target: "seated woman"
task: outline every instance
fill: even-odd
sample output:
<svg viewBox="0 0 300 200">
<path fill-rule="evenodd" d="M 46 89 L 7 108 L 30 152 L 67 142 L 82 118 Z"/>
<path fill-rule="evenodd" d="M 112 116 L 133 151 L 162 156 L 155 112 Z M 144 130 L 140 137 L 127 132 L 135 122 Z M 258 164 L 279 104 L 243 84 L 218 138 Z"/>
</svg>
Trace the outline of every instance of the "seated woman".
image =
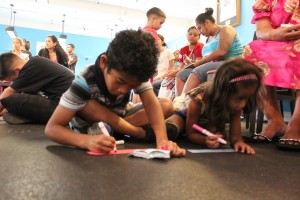
<svg viewBox="0 0 300 200">
<path fill-rule="evenodd" d="M 197 27 L 201 34 L 207 37 L 207 41 L 203 48 L 202 52 L 203 58 L 195 61 L 194 66 L 197 68 L 186 69 L 180 72 L 176 75 L 175 88 L 177 96 L 181 95 L 182 91 L 184 93 L 196 87 L 201 83 L 207 81 L 207 72 L 216 69 L 223 62 L 218 62 L 232 57 L 241 56 L 242 54 L 243 48 L 237 33 L 233 27 L 228 25 L 224 26 L 217 25 L 212 15 L 214 10 L 211 8 L 206 8 L 205 13 L 199 14 L 195 21 Z"/>
<path fill-rule="evenodd" d="M 38 54 L 39 56 L 47 58 L 64 66 L 68 68 L 69 68 L 68 61 L 68 56 L 59 43 L 58 39 L 53 35 L 49 35 L 48 37 L 47 35 L 46 41 L 45 48 L 41 49 Z"/>
<path fill-rule="evenodd" d="M 299 1 L 290 1 L 286 0 L 275 2 L 271 0 L 255 1 L 253 8 L 254 16 L 251 22 L 256 24 L 256 34 L 258 39 L 246 46 L 243 54 L 244 58 L 254 63 L 264 71 L 264 83 L 267 89 L 267 95 L 265 99 L 265 103 L 262 110 L 268 119 L 268 124 L 261 134 L 257 134 L 256 139 L 260 141 L 271 141 L 279 137 L 283 136 L 279 143 L 279 147 L 284 148 L 300 149 L 300 63 L 300 35 L 299 12 Z M 278 107 L 276 95 L 276 87 L 287 88 L 296 90 L 296 97 L 295 110 L 287 127 L 285 123 Z"/>
<path fill-rule="evenodd" d="M 186 36 L 189 44 L 181 48 L 179 52 L 179 66 L 173 69 L 174 70 L 169 70 L 168 73 L 164 79 L 161 84 L 161 87 L 159 91 L 158 97 L 167 97 L 173 100 L 175 97 L 175 87 L 174 89 L 175 81 L 175 77 L 177 73 L 181 70 L 187 69 L 189 68 L 193 68 L 193 63 L 197 60 L 202 58 L 202 53 L 203 44 L 199 42 L 200 36 L 200 34 L 198 30 L 195 26 L 193 26 L 188 29 L 187 34 Z"/>
</svg>

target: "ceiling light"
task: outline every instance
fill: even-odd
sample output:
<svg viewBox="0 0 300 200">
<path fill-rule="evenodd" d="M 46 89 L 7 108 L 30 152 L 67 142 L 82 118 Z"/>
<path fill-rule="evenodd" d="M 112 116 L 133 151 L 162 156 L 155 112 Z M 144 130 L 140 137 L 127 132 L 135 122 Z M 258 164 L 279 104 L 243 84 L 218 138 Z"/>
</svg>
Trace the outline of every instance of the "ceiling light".
<svg viewBox="0 0 300 200">
<path fill-rule="evenodd" d="M 17 35 L 13 26 L 7 26 L 6 25 L 5 30 L 11 39 L 12 38 L 16 38 L 17 36 Z"/>
<path fill-rule="evenodd" d="M 60 34 L 58 39 L 60 44 L 62 45 L 66 43 L 67 37 L 68 36 L 64 34 Z"/>
<path fill-rule="evenodd" d="M 64 17 L 62 21 L 62 34 L 59 35 L 59 42 L 62 46 L 63 45 L 65 44 L 67 39 L 67 35 L 64 34 L 64 28 L 65 16 L 67 15 L 63 14 L 63 18 Z"/>
<path fill-rule="evenodd" d="M 17 36 L 16 32 L 15 31 L 14 25 L 15 21 L 15 17 L 16 11 L 13 11 L 12 9 L 14 5 L 13 4 L 9 4 L 11 5 L 11 12 L 10 25 L 5 27 L 5 31 L 6 31 L 10 38 L 16 38 Z M 12 24 L 12 15 L 14 12 L 13 25 Z"/>
</svg>

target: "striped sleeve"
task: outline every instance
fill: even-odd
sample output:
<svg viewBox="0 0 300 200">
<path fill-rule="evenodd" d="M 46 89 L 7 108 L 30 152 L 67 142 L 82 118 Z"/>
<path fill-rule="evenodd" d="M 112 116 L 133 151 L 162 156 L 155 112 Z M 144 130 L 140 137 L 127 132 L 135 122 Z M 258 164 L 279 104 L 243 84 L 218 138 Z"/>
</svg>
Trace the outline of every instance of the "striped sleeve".
<svg viewBox="0 0 300 200">
<path fill-rule="evenodd" d="M 147 90 L 152 89 L 153 89 L 152 84 L 151 85 L 150 81 L 145 82 L 143 83 L 134 90 L 135 94 L 140 94 Z"/>
<path fill-rule="evenodd" d="M 91 98 L 91 93 L 89 87 L 87 83 L 83 77 L 77 75 L 73 81 L 70 88 L 62 95 L 59 105 L 65 108 L 76 112 L 77 111 L 81 110 L 86 105 L 86 101 Z"/>
</svg>

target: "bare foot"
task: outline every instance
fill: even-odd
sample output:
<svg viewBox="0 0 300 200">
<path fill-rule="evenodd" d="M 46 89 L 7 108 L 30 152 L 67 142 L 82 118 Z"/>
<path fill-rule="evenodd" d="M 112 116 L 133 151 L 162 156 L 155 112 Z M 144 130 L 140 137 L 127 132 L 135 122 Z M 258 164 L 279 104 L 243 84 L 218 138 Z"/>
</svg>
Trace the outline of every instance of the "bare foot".
<svg viewBox="0 0 300 200">
<path fill-rule="evenodd" d="M 293 117 L 288 125 L 286 133 L 283 137 L 283 139 L 298 139 L 299 141 L 300 137 L 300 120 L 298 116 L 298 119 L 296 119 L 297 117 Z"/>
<path fill-rule="evenodd" d="M 262 132 L 261 135 L 263 135 L 263 136 L 258 136 L 254 139 L 262 140 L 266 140 L 268 138 L 272 140 L 272 138 L 276 137 L 280 137 L 284 135 L 286 133 L 287 129 L 287 127 L 283 120 L 273 120 L 271 121 L 269 121 L 266 127 Z M 265 137 L 263 137 L 264 135 Z"/>
</svg>

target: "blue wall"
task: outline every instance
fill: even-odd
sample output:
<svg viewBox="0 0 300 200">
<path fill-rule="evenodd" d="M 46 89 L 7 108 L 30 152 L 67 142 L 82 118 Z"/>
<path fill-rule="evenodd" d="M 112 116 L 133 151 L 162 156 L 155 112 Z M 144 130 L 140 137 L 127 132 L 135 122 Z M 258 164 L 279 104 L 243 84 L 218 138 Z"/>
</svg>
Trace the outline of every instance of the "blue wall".
<svg viewBox="0 0 300 200">
<path fill-rule="evenodd" d="M 241 4 L 240 14 L 241 16 L 240 21 L 240 25 L 236 27 L 235 28 L 239 35 L 243 46 L 249 43 L 253 38 L 253 34 L 255 30 L 255 25 L 250 23 L 253 15 L 252 6 L 254 4 L 254 0 L 240 0 Z M 187 44 L 186 34 L 181 37 L 177 39 L 167 43 L 168 47 L 172 50 L 174 50 L 179 49 Z M 196 24 L 192 24 L 187 26 L 186 31 L 187 31 L 189 27 L 194 25 Z"/>
<path fill-rule="evenodd" d="M 101 38 L 97 37 L 92 37 L 80 35 L 70 34 L 68 32 L 66 44 L 71 43 L 75 44 L 75 52 L 79 58 L 76 68 L 76 75 L 87 65 L 94 64 L 95 60 L 100 53 L 105 52 L 110 41 L 110 39 Z M 60 33 L 58 32 L 47 31 L 20 27 L 15 27 L 18 37 L 25 38 L 30 41 L 31 45 L 30 51 L 34 55 L 36 55 L 36 42 L 44 42 L 48 35 L 54 35 L 58 37 Z M 0 25 L 0 53 L 11 51 L 12 47 L 12 40 L 5 31 L 5 25 Z"/>
<path fill-rule="evenodd" d="M 241 14 L 240 25 L 236 27 L 235 28 L 239 35 L 242 43 L 244 46 L 253 40 L 253 35 L 255 31 L 255 24 L 251 24 L 251 20 L 253 16 L 252 5 L 253 7 L 254 1 L 255 0 L 240 0 L 241 4 L 241 8 L 240 12 Z"/>
</svg>

